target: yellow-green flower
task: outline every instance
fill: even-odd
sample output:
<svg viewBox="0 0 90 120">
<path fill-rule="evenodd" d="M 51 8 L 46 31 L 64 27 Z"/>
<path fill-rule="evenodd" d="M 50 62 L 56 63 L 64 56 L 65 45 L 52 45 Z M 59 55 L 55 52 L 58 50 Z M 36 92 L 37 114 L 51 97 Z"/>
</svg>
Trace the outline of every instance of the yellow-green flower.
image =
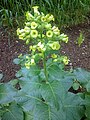
<svg viewBox="0 0 90 120">
<path fill-rule="evenodd" d="M 30 39 L 27 39 L 26 41 L 26 45 L 28 45 L 30 43 Z"/>
<path fill-rule="evenodd" d="M 45 26 L 46 29 L 50 29 L 51 28 L 51 24 L 48 24 L 48 22 Z"/>
<path fill-rule="evenodd" d="M 59 35 L 60 35 L 60 30 L 57 28 L 59 27 L 53 26 L 52 29 L 54 33 L 54 34 Z"/>
<path fill-rule="evenodd" d="M 30 28 L 26 26 L 25 26 L 24 30 L 26 35 L 30 33 Z"/>
<path fill-rule="evenodd" d="M 37 46 L 35 45 L 31 46 L 29 48 L 30 52 L 32 50 L 34 53 L 36 50 Z"/>
<path fill-rule="evenodd" d="M 45 16 L 48 22 L 53 21 L 54 21 L 54 16 L 49 14 L 48 14 Z"/>
<path fill-rule="evenodd" d="M 45 22 L 46 20 L 45 16 L 42 16 L 41 19 L 42 22 Z"/>
<path fill-rule="evenodd" d="M 69 60 L 67 56 L 66 55 L 63 59 L 63 62 L 66 66 L 69 62 Z"/>
<path fill-rule="evenodd" d="M 31 60 L 31 65 L 35 65 L 35 62 L 33 58 Z"/>
<path fill-rule="evenodd" d="M 25 58 L 29 60 L 31 58 L 29 56 L 25 56 L 27 57 Z"/>
<path fill-rule="evenodd" d="M 53 50 L 59 50 L 60 49 L 60 45 L 59 42 L 53 42 L 53 43 L 49 45 Z"/>
<path fill-rule="evenodd" d="M 21 34 L 20 33 L 20 28 L 18 28 L 17 31 L 17 35 Z"/>
<path fill-rule="evenodd" d="M 23 36 L 21 35 L 19 35 L 19 39 L 23 39 Z"/>
<path fill-rule="evenodd" d="M 46 36 L 50 38 L 53 36 L 53 32 L 50 30 L 46 32 Z"/>
<path fill-rule="evenodd" d="M 50 15 L 49 18 L 50 21 L 54 21 L 54 16 L 52 15 Z"/>
<path fill-rule="evenodd" d="M 30 62 L 26 62 L 25 65 L 26 68 L 29 69 L 31 64 Z"/>
<path fill-rule="evenodd" d="M 39 16 L 40 14 L 38 10 L 39 7 L 37 6 L 33 6 L 35 7 L 31 7 L 34 9 L 34 13 L 38 14 Z"/>
<path fill-rule="evenodd" d="M 30 27 L 30 22 L 27 22 L 25 23 L 27 27 Z"/>
<path fill-rule="evenodd" d="M 28 12 L 26 14 L 26 19 L 29 21 L 33 19 L 31 18 L 34 18 L 32 14 Z"/>
<path fill-rule="evenodd" d="M 31 29 L 37 29 L 35 28 L 39 25 L 35 22 L 32 22 L 31 25 Z"/>
<path fill-rule="evenodd" d="M 56 54 L 52 54 L 51 57 L 53 58 L 57 58 L 57 55 Z"/>
<path fill-rule="evenodd" d="M 63 42 L 68 43 L 68 37 L 64 37 L 66 38 L 63 38 Z"/>
<path fill-rule="evenodd" d="M 37 48 L 39 52 L 40 51 L 45 51 L 46 50 L 44 46 L 44 43 L 43 45 L 40 41 L 37 46 L 39 47 Z"/>
<path fill-rule="evenodd" d="M 30 30 L 30 27 L 26 26 L 25 25 L 24 31 L 29 30 Z"/>
<path fill-rule="evenodd" d="M 38 31 L 36 30 L 31 30 L 31 33 L 30 34 L 32 38 L 37 38 L 38 34 Z"/>
</svg>

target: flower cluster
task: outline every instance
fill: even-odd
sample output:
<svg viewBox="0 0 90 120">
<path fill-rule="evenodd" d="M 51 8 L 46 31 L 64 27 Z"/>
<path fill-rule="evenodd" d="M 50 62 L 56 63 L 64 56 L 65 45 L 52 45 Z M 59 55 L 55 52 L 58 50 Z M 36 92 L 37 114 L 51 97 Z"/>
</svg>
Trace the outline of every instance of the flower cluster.
<svg viewBox="0 0 90 120">
<path fill-rule="evenodd" d="M 53 22 L 54 20 L 54 16 L 50 14 L 44 15 L 44 13 L 40 13 L 38 9 L 38 6 L 34 6 L 36 7 L 33 7 L 33 12 L 32 14 L 29 12 L 26 13 L 26 18 L 25 27 L 22 29 L 18 28 L 17 30 L 17 34 L 19 37 L 19 39 L 25 40 L 26 44 L 30 44 L 31 40 L 32 41 L 32 45 L 29 47 L 31 52 L 32 52 L 32 55 L 35 55 L 38 51 L 38 55 L 42 55 L 43 58 L 43 53 L 49 51 L 50 54 L 50 51 L 53 51 L 53 54 L 51 54 L 51 57 L 54 59 L 58 58 L 58 54 L 57 56 L 54 52 L 59 50 L 61 45 L 60 44 L 62 41 L 66 43 L 68 42 L 68 38 L 67 35 L 63 34 L 60 34 L 60 31 L 58 27 L 54 26 L 52 26 L 51 21 Z M 33 64 L 31 63 L 35 64 L 35 60 L 31 58 L 31 59 L 32 60 L 27 63 L 24 64 L 27 66 L 29 66 Z M 69 62 L 65 62 L 65 58 L 63 61 L 63 63 L 67 63 Z"/>
</svg>

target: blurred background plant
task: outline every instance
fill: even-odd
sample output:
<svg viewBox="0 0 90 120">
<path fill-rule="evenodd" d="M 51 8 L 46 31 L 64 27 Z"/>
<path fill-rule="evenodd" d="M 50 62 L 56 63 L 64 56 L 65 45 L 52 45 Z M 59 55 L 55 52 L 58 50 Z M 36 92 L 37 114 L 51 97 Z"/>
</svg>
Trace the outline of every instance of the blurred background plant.
<svg viewBox="0 0 90 120">
<path fill-rule="evenodd" d="M 1 15 L 0 20 L 0 25 L 7 26 L 11 26 L 11 27 L 15 26 L 19 25 L 17 26 L 22 26 L 22 22 L 23 24 L 25 14 L 23 14 L 27 11 L 30 11 L 32 6 L 38 5 L 39 7 L 40 5 L 40 10 L 44 12 L 45 14 L 49 12 L 50 13 L 54 15 L 55 16 L 55 20 L 57 24 L 58 22 L 58 27 L 62 28 L 62 26 L 65 27 L 67 27 L 71 25 L 75 25 L 86 21 L 89 21 L 90 6 L 90 0 L 68 0 L 70 1 L 66 0 L 1 0 L 0 3 L 0 17 Z"/>
</svg>

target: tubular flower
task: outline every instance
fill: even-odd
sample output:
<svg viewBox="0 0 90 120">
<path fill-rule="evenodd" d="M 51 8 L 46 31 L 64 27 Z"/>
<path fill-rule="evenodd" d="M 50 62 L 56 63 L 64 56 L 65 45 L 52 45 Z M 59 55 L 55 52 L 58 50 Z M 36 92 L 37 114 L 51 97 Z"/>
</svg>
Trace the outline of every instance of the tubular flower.
<svg viewBox="0 0 90 120">
<path fill-rule="evenodd" d="M 48 14 L 45 16 L 48 22 L 53 21 L 54 21 L 54 16 L 49 14 Z"/>
<path fill-rule="evenodd" d="M 51 57 L 53 58 L 57 58 L 57 55 L 56 54 L 52 54 Z"/>
<path fill-rule="evenodd" d="M 26 14 L 26 18 L 28 21 L 32 20 L 33 17 L 32 14 L 31 15 L 28 11 Z"/>
<path fill-rule="evenodd" d="M 37 47 L 36 45 L 32 45 L 34 46 L 30 46 L 29 49 L 31 51 L 35 52 Z"/>
<path fill-rule="evenodd" d="M 34 59 L 31 59 L 31 65 L 35 65 L 35 63 Z"/>
<path fill-rule="evenodd" d="M 63 62 L 66 66 L 69 62 L 69 60 L 66 55 L 63 59 Z"/>
<path fill-rule="evenodd" d="M 31 30 L 31 33 L 30 34 L 32 38 L 37 38 L 38 34 L 38 31 L 36 30 Z"/>
<path fill-rule="evenodd" d="M 46 32 L 46 36 L 50 38 L 53 36 L 53 32 L 50 30 Z"/>
<path fill-rule="evenodd" d="M 49 18 L 50 21 L 54 21 L 54 16 L 52 15 L 50 15 Z"/>
<path fill-rule="evenodd" d="M 31 29 L 36 29 L 37 25 L 38 26 L 36 22 L 32 22 L 31 25 Z"/>
<path fill-rule="evenodd" d="M 63 42 L 68 43 L 68 37 L 64 38 L 63 37 Z"/>
<path fill-rule="evenodd" d="M 60 30 L 57 28 L 59 27 L 53 26 L 52 29 L 54 33 L 54 34 L 59 35 L 60 34 Z"/>
<path fill-rule="evenodd" d="M 26 68 L 29 69 L 31 64 L 29 63 L 31 62 L 26 62 L 25 65 Z"/>
<path fill-rule="evenodd" d="M 59 50 L 60 49 L 60 45 L 59 42 L 53 42 L 53 43 L 49 45 L 53 50 Z"/>
<path fill-rule="evenodd" d="M 45 50 L 44 43 L 43 45 L 40 41 L 38 44 L 38 51 L 45 51 Z"/>
<path fill-rule="evenodd" d="M 51 28 L 51 24 L 46 24 L 45 27 L 46 29 L 50 29 Z"/>
<path fill-rule="evenodd" d="M 46 20 L 45 16 L 42 16 L 41 19 L 42 22 L 45 22 Z"/>
<path fill-rule="evenodd" d="M 17 35 L 21 34 L 20 33 L 20 28 L 18 28 L 17 31 Z"/>
<path fill-rule="evenodd" d="M 38 10 L 39 7 L 37 6 L 33 6 L 35 7 L 31 7 L 34 9 L 34 13 L 38 14 L 39 16 L 40 14 Z"/>
</svg>

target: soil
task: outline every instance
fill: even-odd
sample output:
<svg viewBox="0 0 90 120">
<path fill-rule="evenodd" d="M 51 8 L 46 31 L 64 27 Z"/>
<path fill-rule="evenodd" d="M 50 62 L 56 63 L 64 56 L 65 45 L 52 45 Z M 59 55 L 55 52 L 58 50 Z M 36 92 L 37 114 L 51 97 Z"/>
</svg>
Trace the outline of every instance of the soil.
<svg viewBox="0 0 90 120">
<path fill-rule="evenodd" d="M 63 30 L 63 32 L 69 36 L 69 42 L 67 44 L 63 44 L 62 43 L 61 48 L 60 52 L 64 55 L 67 55 L 70 59 L 69 65 L 66 67 L 71 67 L 75 68 L 80 67 L 85 69 L 89 71 L 90 71 L 90 24 L 82 24 L 80 25 L 74 26 Z M 3 73 L 3 77 L 1 81 L 2 82 L 7 82 L 13 79 L 15 79 L 15 74 L 20 68 L 19 66 L 14 64 L 13 61 L 14 58 L 18 58 L 17 57 L 20 53 L 24 54 L 28 52 L 28 46 L 25 45 L 24 41 L 19 40 L 17 37 L 10 37 L 13 35 L 9 35 L 7 31 L 5 29 L 7 28 L 2 28 L 1 26 L 0 31 L 0 73 Z M 80 47 L 76 43 L 77 37 L 79 36 L 80 32 L 81 31 L 82 31 L 85 38 L 84 42 L 82 43 Z"/>
</svg>

